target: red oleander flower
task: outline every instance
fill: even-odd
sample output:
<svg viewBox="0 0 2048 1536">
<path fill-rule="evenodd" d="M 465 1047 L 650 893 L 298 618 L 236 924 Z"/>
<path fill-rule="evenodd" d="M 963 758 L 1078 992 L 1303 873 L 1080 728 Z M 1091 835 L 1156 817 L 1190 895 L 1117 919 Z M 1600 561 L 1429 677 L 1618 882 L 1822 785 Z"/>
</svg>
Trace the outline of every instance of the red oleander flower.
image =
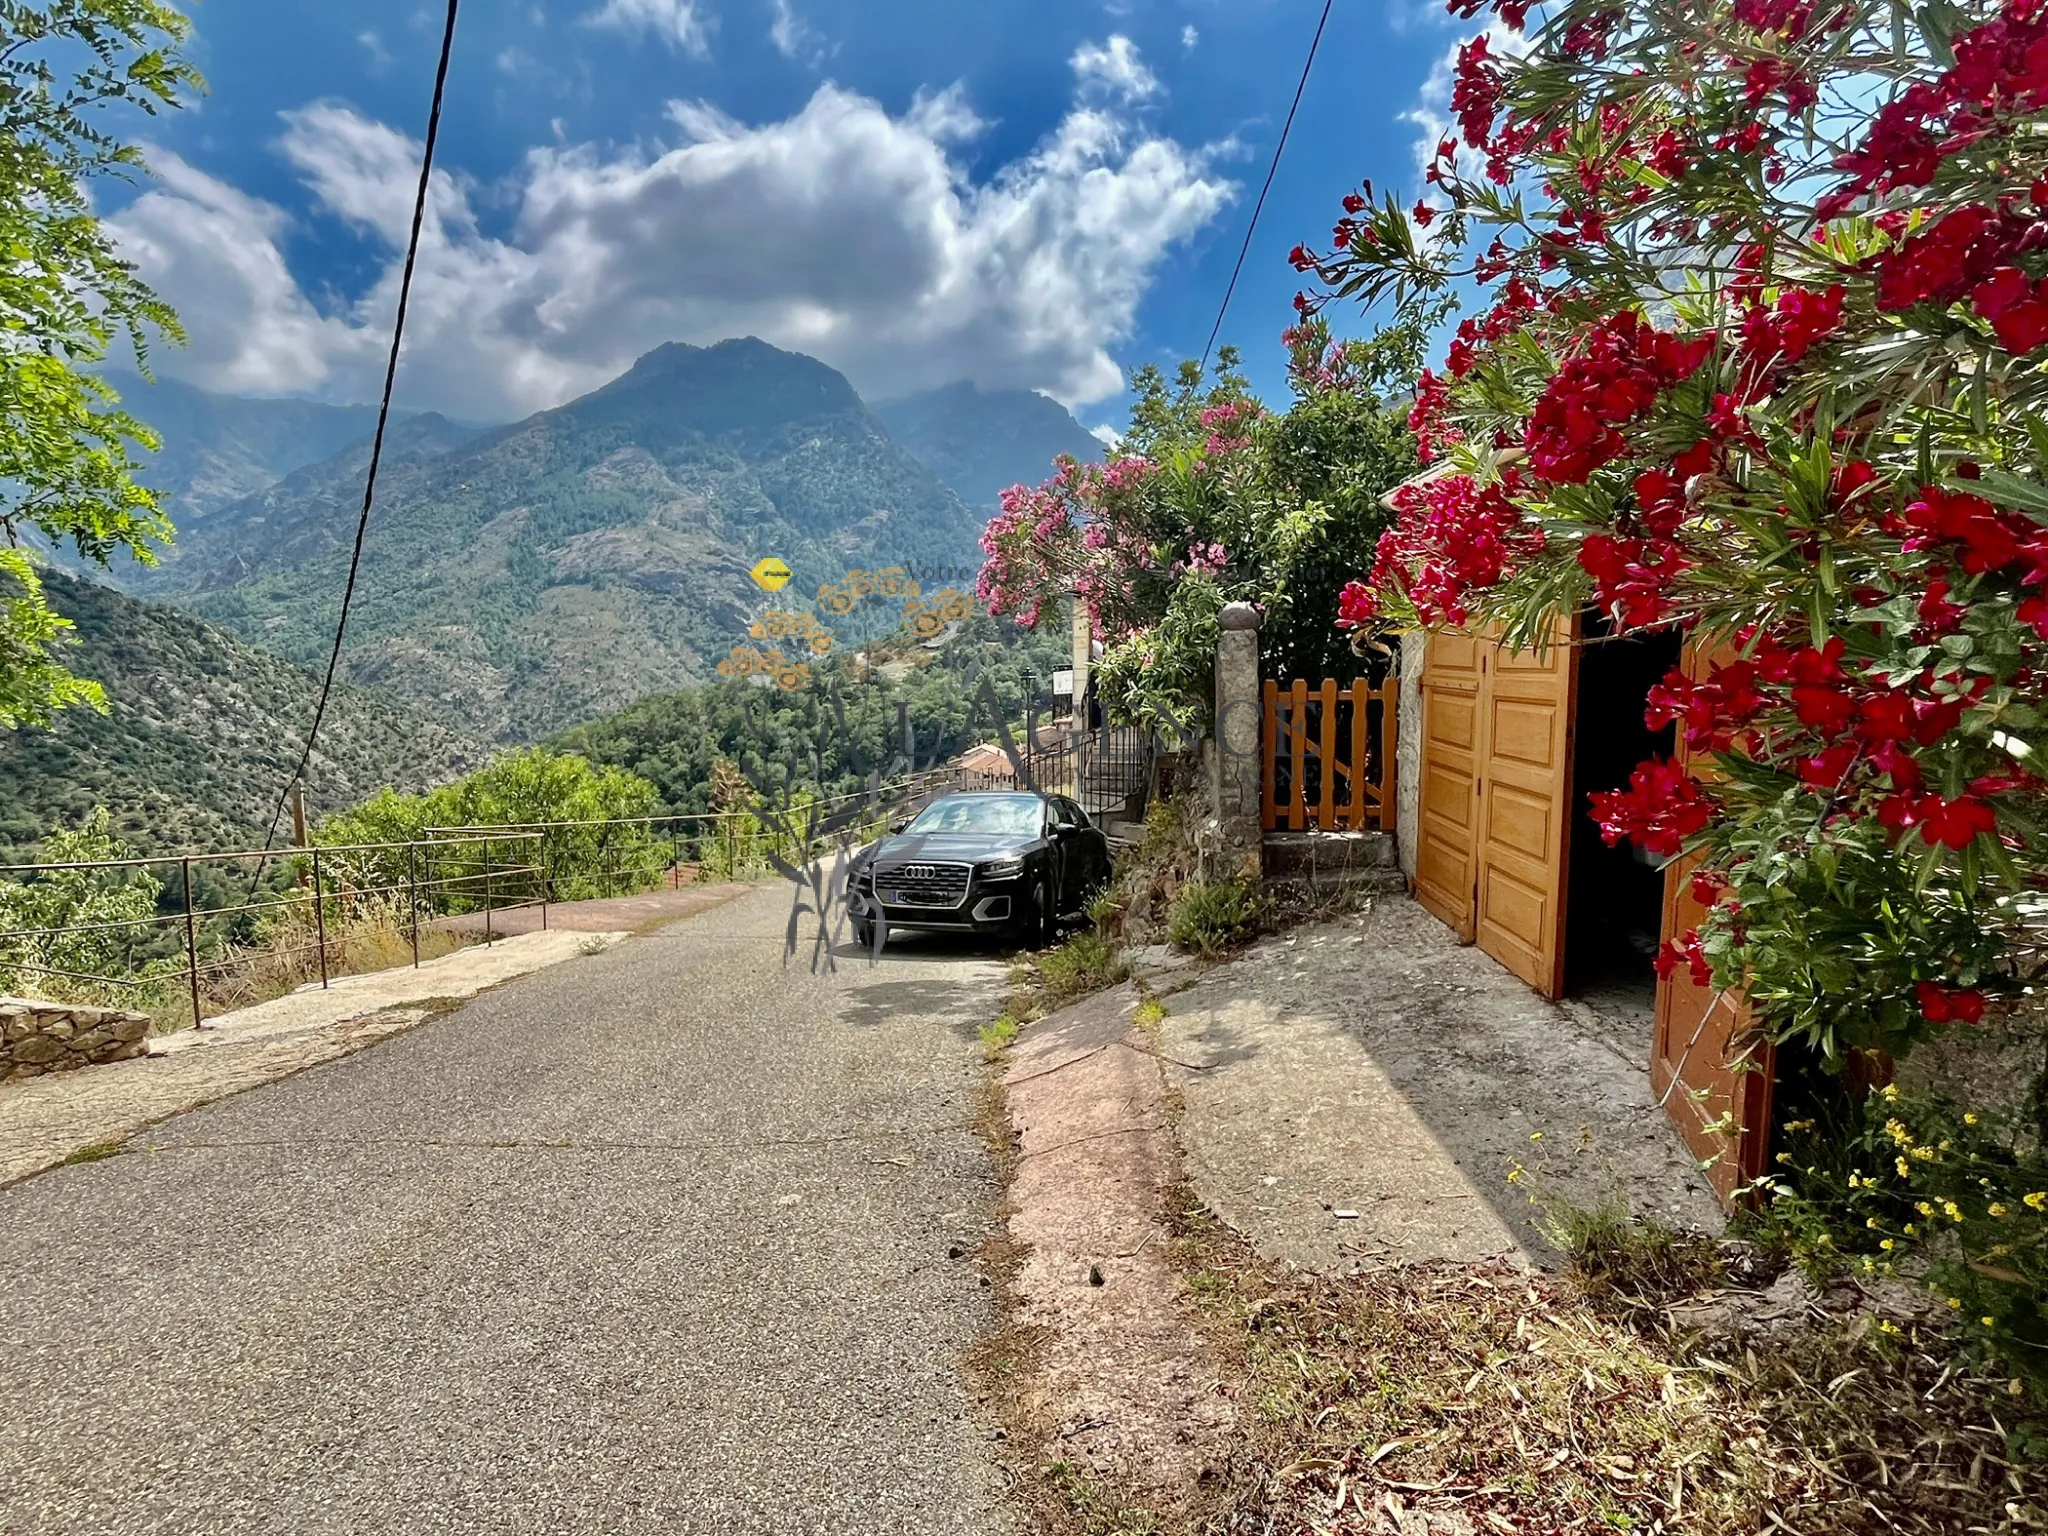
<svg viewBox="0 0 2048 1536">
<path fill-rule="evenodd" d="M 1712 336 L 1687 339 L 1655 329 L 1639 312 L 1625 311 L 1597 323 L 1561 365 L 1533 409 L 1526 434 L 1530 466 L 1542 478 L 1556 484 L 1582 484 L 1594 470 L 1626 450 L 1621 430 L 1650 409 L 1663 391 L 1690 378 L 1714 348 Z"/>
<path fill-rule="evenodd" d="M 1705 955 L 1701 937 L 1697 929 L 1690 929 L 1671 940 L 1665 941 L 1653 963 L 1657 976 L 1668 979 L 1681 965 L 1685 966 L 1694 984 L 1703 987 L 1711 985 L 1712 977 L 1710 965 Z"/>
<path fill-rule="evenodd" d="M 1704 829 L 1714 814 L 1714 803 L 1698 780 L 1672 760 L 1654 758 L 1637 767 L 1626 789 L 1592 794 L 1589 798 L 1604 841 L 1611 846 L 1626 838 L 1653 856 L 1671 857 L 1681 853 L 1685 839 Z"/>
<path fill-rule="evenodd" d="M 1924 1016 L 1931 1023 L 1959 1022 L 1974 1025 L 1982 1021 L 1986 1002 L 1985 994 L 1977 988 L 1953 988 L 1929 981 L 1915 982 L 1915 998 Z"/>
</svg>

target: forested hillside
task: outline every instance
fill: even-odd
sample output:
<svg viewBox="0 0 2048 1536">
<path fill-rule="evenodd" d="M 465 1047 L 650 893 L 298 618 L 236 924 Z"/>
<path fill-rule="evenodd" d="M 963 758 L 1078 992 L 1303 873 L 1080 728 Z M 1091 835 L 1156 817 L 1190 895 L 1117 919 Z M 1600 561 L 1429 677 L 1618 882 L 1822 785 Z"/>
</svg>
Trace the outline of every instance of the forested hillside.
<svg viewBox="0 0 2048 1536">
<path fill-rule="evenodd" d="M 133 373 L 109 370 L 103 377 L 122 397 L 122 407 L 156 431 L 162 439 L 162 450 L 144 460 L 139 479 L 166 497 L 166 508 L 180 524 L 195 523 L 219 508 L 276 482 L 295 468 L 326 458 L 374 429 L 376 412 L 373 405 L 338 406 L 303 400 L 253 398 L 213 392 L 167 378 L 149 383 Z"/>
<path fill-rule="evenodd" d="M 219 507 L 203 518 L 181 519 L 176 544 L 163 553 L 160 565 L 133 573 L 128 585 L 147 595 L 181 603 L 192 592 L 222 587 L 264 571 L 284 571 L 351 545 L 362 502 L 372 439 L 363 435 L 316 462 L 303 465 L 255 493 Z M 379 473 L 379 504 L 392 501 L 420 482 L 436 459 L 479 436 L 477 430 L 430 413 L 394 423 L 388 431 Z"/>
<path fill-rule="evenodd" d="M 76 823 L 97 804 L 109 807 L 121 838 L 142 852 L 242 847 L 261 840 L 273 805 L 294 763 L 317 693 L 317 677 L 210 625 L 89 583 L 51 572 L 45 577 L 54 606 L 76 625 L 75 666 L 104 684 L 111 712 L 69 709 L 50 728 L 0 732 L 0 852 L 19 856 L 57 823 Z M 332 701 L 306 785 L 309 803 L 318 812 L 356 803 L 382 785 L 422 788 L 481 763 L 485 750 L 444 718 L 433 719 L 363 690 L 343 687 Z"/>
<path fill-rule="evenodd" d="M 390 486 L 372 528 L 351 623 L 347 673 L 500 741 L 531 741 L 663 690 L 706 679 L 766 601 L 746 573 L 765 555 L 779 556 L 796 572 L 791 594 L 804 597 L 848 570 L 914 560 L 976 564 L 980 518 L 882 428 L 841 375 L 815 360 L 747 339 L 704 348 L 664 345 L 604 389 L 436 457 Z M 198 612 L 290 658 L 311 663 L 325 654 L 347 563 L 346 540 L 333 548 L 182 598 Z"/>
<path fill-rule="evenodd" d="M 903 720 L 907 717 L 917 763 L 946 759 L 990 734 L 987 711 L 975 709 L 976 695 L 985 677 L 1008 720 L 1018 720 L 1029 702 L 1047 711 L 1051 673 L 1065 664 L 1070 641 L 1065 627 L 1054 625 L 1037 634 L 984 615 L 968 622 L 940 653 L 909 645 L 904 663 L 875 668 L 874 681 L 860 681 L 853 666 L 832 662 L 809 689 L 791 693 L 734 681 L 649 697 L 611 716 L 565 732 L 550 745 L 630 770 L 655 784 L 668 811 L 707 811 L 712 765 L 720 759 L 736 762 L 757 786 L 815 782 L 832 791 L 855 788 L 868 772 L 888 766 L 901 748 Z"/>
<path fill-rule="evenodd" d="M 1037 485 L 1052 474 L 1056 458 L 1065 453 L 1084 462 L 1102 459 L 1107 449 L 1061 405 L 1045 395 L 1025 390 L 984 391 L 965 381 L 876 406 L 876 414 L 892 434 L 972 506 L 985 509 L 995 506 L 1003 489 L 1015 484 Z"/>
</svg>

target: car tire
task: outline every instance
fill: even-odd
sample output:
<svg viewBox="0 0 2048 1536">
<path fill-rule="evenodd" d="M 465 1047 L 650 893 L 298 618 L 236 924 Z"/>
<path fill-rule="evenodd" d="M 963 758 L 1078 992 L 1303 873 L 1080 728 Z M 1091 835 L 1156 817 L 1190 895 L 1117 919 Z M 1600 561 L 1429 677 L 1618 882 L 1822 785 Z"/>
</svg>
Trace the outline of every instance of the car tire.
<svg viewBox="0 0 2048 1536">
<path fill-rule="evenodd" d="M 852 926 L 852 934 L 855 942 L 861 949 L 872 949 L 874 941 L 874 929 L 872 923 L 865 920 L 856 919 Z"/>
<path fill-rule="evenodd" d="M 1058 915 L 1050 882 L 1042 874 L 1034 887 L 1032 902 L 1032 947 L 1037 950 L 1049 947 L 1058 941 Z"/>
<path fill-rule="evenodd" d="M 1036 950 L 1048 947 L 1056 937 L 1056 916 L 1051 910 L 1051 897 L 1048 883 L 1042 874 L 1035 880 L 1014 928 L 1015 940 L 1023 949 Z"/>
</svg>

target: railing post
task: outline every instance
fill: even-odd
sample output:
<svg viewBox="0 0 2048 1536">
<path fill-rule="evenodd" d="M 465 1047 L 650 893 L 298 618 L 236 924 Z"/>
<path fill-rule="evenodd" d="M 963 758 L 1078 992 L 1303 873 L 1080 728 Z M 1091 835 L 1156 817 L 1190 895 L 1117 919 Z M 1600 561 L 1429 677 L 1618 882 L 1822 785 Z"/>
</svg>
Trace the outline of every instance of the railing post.
<svg viewBox="0 0 2048 1536">
<path fill-rule="evenodd" d="M 319 969 L 322 988 L 326 989 L 329 985 L 326 932 L 324 918 L 324 903 L 322 896 L 319 849 L 316 845 L 311 851 L 312 896 L 316 922 L 316 938 L 319 954 Z"/>
<path fill-rule="evenodd" d="M 541 904 L 542 932 L 549 930 L 549 906 L 551 886 L 551 857 L 545 833 L 541 837 L 539 850 L 541 885 Z"/>
<path fill-rule="evenodd" d="M 188 981 L 194 1028 L 198 1028 L 202 1021 L 197 962 L 196 937 L 196 925 L 190 857 L 181 860 L 186 938 Z"/>
<path fill-rule="evenodd" d="M 482 843 L 486 907 L 484 931 L 486 947 L 491 946 L 494 911 L 494 895 L 493 888 L 490 839 L 485 838 Z"/>
<path fill-rule="evenodd" d="M 680 872 L 681 865 L 680 848 L 680 831 L 677 823 L 672 819 L 670 824 L 672 847 L 672 888 L 679 890 L 681 885 Z"/>
<path fill-rule="evenodd" d="M 417 865 L 418 851 L 418 842 L 410 842 L 408 846 L 408 883 L 412 957 L 413 968 L 417 969 L 420 963 L 419 942 L 419 906 Z"/>
</svg>

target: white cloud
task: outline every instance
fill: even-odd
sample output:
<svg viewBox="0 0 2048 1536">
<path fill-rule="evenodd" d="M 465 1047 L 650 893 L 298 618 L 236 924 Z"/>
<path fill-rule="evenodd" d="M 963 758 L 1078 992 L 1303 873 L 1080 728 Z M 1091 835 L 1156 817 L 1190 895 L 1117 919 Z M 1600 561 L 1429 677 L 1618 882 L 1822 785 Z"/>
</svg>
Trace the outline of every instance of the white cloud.
<svg viewBox="0 0 2048 1536">
<path fill-rule="evenodd" d="M 607 0 L 602 7 L 585 18 L 589 25 L 612 28 L 633 34 L 652 32 L 673 46 L 697 57 L 705 57 L 709 51 L 706 21 L 698 14 L 698 0 Z"/>
<path fill-rule="evenodd" d="M 821 61 L 826 52 L 819 34 L 795 12 L 792 0 L 770 0 L 772 16 L 769 34 L 771 42 L 785 57 L 803 62 L 814 67 Z"/>
<path fill-rule="evenodd" d="M 663 340 L 703 343 L 746 333 L 824 358 L 877 398 L 968 377 L 988 387 L 1038 387 L 1071 404 L 1103 399 L 1122 387 L 1110 347 L 1130 334 L 1138 304 L 1172 247 L 1212 221 L 1236 189 L 1211 168 L 1214 155 L 1140 129 L 1110 103 L 1079 101 L 1033 150 L 977 183 L 955 151 L 984 128 L 960 89 L 921 94 L 903 115 L 828 83 L 793 117 L 749 125 L 703 102 L 671 104 L 679 140 L 668 148 L 619 150 L 565 143 L 533 148 L 511 186 L 492 192 L 515 212 L 503 236 L 480 228 L 466 182 L 436 172 L 423 237 L 400 388 L 406 402 L 469 417 L 512 418 L 599 386 Z M 162 357 L 163 370 L 212 387 L 364 399 L 375 392 L 417 180 L 418 145 L 342 105 L 318 104 L 287 114 L 282 147 L 325 216 L 346 221 L 383 247 L 387 266 L 364 295 L 315 303 L 292 276 L 283 253 L 288 217 L 166 154 L 154 157 L 163 180 L 108 223 L 123 250 L 183 315 L 194 345 Z"/>
<path fill-rule="evenodd" d="M 357 42 L 369 54 L 371 73 L 378 73 L 387 68 L 394 62 L 393 56 L 384 45 L 378 32 L 374 30 L 367 30 L 358 35 Z"/>
<path fill-rule="evenodd" d="M 1160 82 L 1139 57 L 1136 45 L 1126 36 L 1116 33 L 1103 46 L 1084 42 L 1071 59 L 1071 66 L 1085 89 L 1130 102 L 1148 99 L 1160 91 Z"/>
<path fill-rule="evenodd" d="M 1461 42 L 1455 43 L 1439 58 L 1422 86 L 1416 105 L 1400 115 L 1400 121 L 1416 126 L 1419 130 L 1412 149 L 1418 170 L 1426 171 L 1442 141 L 1455 135 L 1450 105 Z M 1519 57 L 1529 44 L 1526 35 L 1496 19 L 1489 22 L 1484 32 L 1494 57 Z M 1485 154 L 1461 143 L 1455 153 L 1460 174 L 1469 179 L 1484 177 Z"/>
<path fill-rule="evenodd" d="M 1183 27 L 1181 35 L 1181 44 L 1184 51 L 1193 52 L 1199 41 L 1199 32 L 1193 24 L 1188 24 Z"/>
</svg>

